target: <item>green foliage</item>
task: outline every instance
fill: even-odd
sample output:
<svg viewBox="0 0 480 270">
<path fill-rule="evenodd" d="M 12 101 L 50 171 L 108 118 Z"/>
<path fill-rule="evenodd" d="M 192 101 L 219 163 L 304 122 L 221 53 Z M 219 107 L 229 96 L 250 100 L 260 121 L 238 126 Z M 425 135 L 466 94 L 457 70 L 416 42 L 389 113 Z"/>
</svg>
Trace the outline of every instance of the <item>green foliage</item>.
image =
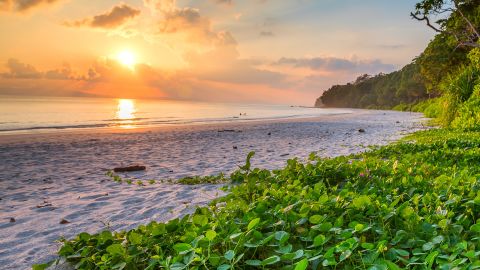
<svg viewBox="0 0 480 270">
<path fill-rule="evenodd" d="M 468 49 L 464 48 L 457 48 L 456 40 L 454 37 L 444 34 L 439 34 L 430 42 L 424 51 L 416 60 L 420 68 L 420 72 L 427 91 L 435 96 L 442 94 L 442 91 L 440 85 L 444 79 L 446 77 L 467 62 L 467 57 Z"/>
<path fill-rule="evenodd" d="M 411 63 L 399 71 L 388 74 L 380 74 L 372 77 L 367 75 L 361 76 L 354 82 L 343 85 L 336 85 L 324 92 L 317 102 L 329 107 L 375 108 L 391 108 L 402 103 L 408 104 L 429 98 L 421 76 L 419 72 L 419 66 L 415 63 Z"/>
<path fill-rule="evenodd" d="M 402 142 L 357 155 L 327 159 L 312 156 L 306 165 L 292 158 L 282 170 L 269 171 L 244 166 L 230 176 L 237 184 L 230 185 L 228 195 L 214 201 L 207 207 L 198 208 L 193 214 L 164 223 L 152 222 L 129 231 L 113 232 L 106 231 L 92 235 L 83 233 L 70 240 L 63 240 L 59 255 L 80 269 L 328 269 L 479 269 L 480 263 L 480 167 L 476 166 L 480 161 L 480 133 L 454 130 L 435 130 L 420 133 Z"/>
<path fill-rule="evenodd" d="M 460 128 L 465 129 L 480 129 L 480 83 L 475 88 L 475 89 L 470 98 L 466 102 L 462 104 L 458 110 L 458 115 L 452 122 L 452 127 Z"/>
<path fill-rule="evenodd" d="M 478 91 L 474 95 L 474 90 L 480 87 L 480 69 L 478 64 L 480 61 L 480 49 L 473 49 L 469 55 L 470 65 L 460 68 L 456 74 L 448 76 L 447 80 L 444 81 L 443 86 L 445 94 L 445 109 L 442 115 L 442 120 L 445 125 L 464 128 L 474 128 L 478 123 L 478 98 Z"/>
<path fill-rule="evenodd" d="M 437 118 L 441 116 L 443 109 L 444 99 L 442 98 L 432 98 L 434 99 L 429 99 L 418 103 L 414 105 L 413 104 L 412 111 L 425 113 L 424 114 L 425 116 L 429 118 Z"/>
<path fill-rule="evenodd" d="M 165 183 L 189 185 L 206 184 L 218 184 L 227 183 L 228 180 L 223 173 L 217 175 L 207 176 L 189 176 L 178 179 L 179 180 L 170 179 L 155 180 L 153 179 L 147 181 L 151 185 Z M 133 184 L 133 180 L 124 178 L 116 174 L 112 171 L 108 171 L 106 174 L 111 180 L 118 183 L 122 183 Z M 137 180 L 135 183 L 140 186 L 144 186 L 144 184 L 141 180 Z"/>
<path fill-rule="evenodd" d="M 210 176 L 201 176 L 185 177 L 175 181 L 177 183 L 187 185 L 208 184 L 217 184 L 226 183 L 227 181 L 224 174 L 220 173 L 221 174 Z"/>
</svg>

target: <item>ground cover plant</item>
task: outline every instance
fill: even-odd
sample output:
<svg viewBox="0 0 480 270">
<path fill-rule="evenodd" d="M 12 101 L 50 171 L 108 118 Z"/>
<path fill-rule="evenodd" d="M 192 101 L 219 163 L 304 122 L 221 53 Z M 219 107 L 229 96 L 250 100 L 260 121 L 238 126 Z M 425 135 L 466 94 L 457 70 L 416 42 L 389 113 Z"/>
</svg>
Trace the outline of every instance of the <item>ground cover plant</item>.
<svg viewBox="0 0 480 270">
<path fill-rule="evenodd" d="M 440 129 L 418 133 L 404 141 L 361 154 L 327 159 L 322 159 L 312 154 L 306 163 L 292 158 L 282 170 L 271 171 L 251 168 L 250 163 L 253 153 L 248 156 L 246 165 L 230 175 L 229 194 L 212 202 L 210 206 L 197 209 L 194 214 L 164 223 L 153 222 L 129 231 L 114 232 L 106 231 L 92 235 L 83 232 L 73 239 L 64 239 L 58 255 L 79 269 L 312 269 L 480 269 L 480 166 L 480 132 Z M 34 266 L 39 270 L 46 265 Z"/>
</svg>

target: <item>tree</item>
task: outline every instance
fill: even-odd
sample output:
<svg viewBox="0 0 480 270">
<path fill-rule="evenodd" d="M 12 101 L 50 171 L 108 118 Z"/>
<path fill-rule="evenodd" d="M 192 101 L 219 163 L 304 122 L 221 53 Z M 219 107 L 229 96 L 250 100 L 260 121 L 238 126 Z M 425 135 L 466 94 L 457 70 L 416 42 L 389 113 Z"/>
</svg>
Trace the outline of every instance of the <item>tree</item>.
<svg viewBox="0 0 480 270">
<path fill-rule="evenodd" d="M 470 48 L 480 47 L 480 32 L 479 28 L 480 22 L 480 0 L 423 0 L 415 5 L 415 11 L 411 13 L 411 16 L 417 20 L 426 22 L 427 26 L 431 28 L 435 31 L 442 34 L 446 34 L 455 38 L 458 47 L 472 47 Z M 436 21 L 432 23 L 432 19 L 436 19 Z"/>
</svg>

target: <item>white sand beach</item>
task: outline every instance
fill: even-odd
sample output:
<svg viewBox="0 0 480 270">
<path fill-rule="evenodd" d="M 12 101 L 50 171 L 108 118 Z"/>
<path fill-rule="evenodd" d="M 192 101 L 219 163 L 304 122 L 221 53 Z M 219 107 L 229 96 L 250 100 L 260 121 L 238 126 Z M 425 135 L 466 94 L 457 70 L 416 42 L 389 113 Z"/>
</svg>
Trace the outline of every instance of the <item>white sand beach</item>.
<svg viewBox="0 0 480 270">
<path fill-rule="evenodd" d="M 127 174 L 127 176 L 143 180 L 156 179 L 177 179 L 184 176 L 216 174 L 222 172 L 229 173 L 242 164 L 248 152 L 256 151 L 252 166 L 270 169 L 281 168 L 289 158 L 297 157 L 304 160 L 312 151 L 325 158 L 364 151 L 369 145 L 383 145 L 396 140 L 408 133 L 425 128 L 422 114 L 385 111 L 351 110 L 354 113 L 313 118 L 198 125 L 169 126 L 152 129 L 92 131 L 88 132 L 68 132 L 31 135 L 0 135 L 0 269 L 28 269 L 33 263 L 43 263 L 56 258 L 55 254 L 59 246 L 55 241 L 62 237 L 70 238 L 83 231 L 93 233 L 108 228 L 115 230 L 130 229 L 154 220 L 163 221 L 182 216 L 193 211 L 197 205 L 205 205 L 214 198 L 222 195 L 218 185 L 185 186 L 167 183 L 141 186 L 115 183 L 105 176 L 106 171 L 122 165 L 141 164 L 147 167 L 147 171 Z M 62 218 L 70 223 L 61 224 Z"/>
</svg>

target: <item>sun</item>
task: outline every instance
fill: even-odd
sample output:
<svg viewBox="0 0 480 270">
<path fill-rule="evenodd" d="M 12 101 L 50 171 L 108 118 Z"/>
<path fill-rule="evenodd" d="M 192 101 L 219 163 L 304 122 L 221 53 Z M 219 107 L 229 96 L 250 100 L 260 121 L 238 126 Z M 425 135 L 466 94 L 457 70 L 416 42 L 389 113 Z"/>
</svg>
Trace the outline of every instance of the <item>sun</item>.
<svg viewBox="0 0 480 270">
<path fill-rule="evenodd" d="M 137 62 L 135 54 L 131 51 L 127 50 L 126 50 L 119 52 L 117 55 L 117 60 L 123 65 L 129 68 L 130 69 L 134 69 L 135 66 Z"/>
</svg>

